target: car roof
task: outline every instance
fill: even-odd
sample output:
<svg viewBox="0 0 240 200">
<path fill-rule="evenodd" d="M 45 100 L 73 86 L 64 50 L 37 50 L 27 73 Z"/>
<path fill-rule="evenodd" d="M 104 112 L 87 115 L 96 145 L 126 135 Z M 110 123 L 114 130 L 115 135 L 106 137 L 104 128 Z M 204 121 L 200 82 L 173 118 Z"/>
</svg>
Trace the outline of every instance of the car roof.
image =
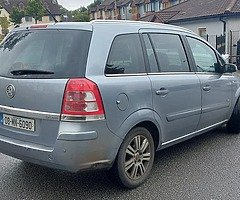
<svg viewBox="0 0 240 200">
<path fill-rule="evenodd" d="M 129 30 L 137 32 L 142 29 L 151 29 L 166 30 L 179 32 L 186 33 L 194 35 L 196 35 L 195 33 L 187 29 L 177 26 L 159 23 L 147 22 L 138 21 L 122 20 L 94 20 L 90 22 L 63 22 L 47 24 L 46 23 L 47 29 L 72 29 L 93 31 L 95 27 L 102 28 L 113 29 L 117 27 L 121 26 L 121 29 L 125 30 Z M 13 29 L 17 31 L 20 30 L 24 30 L 33 28 L 37 28 L 41 29 L 44 25 L 43 24 L 39 24 L 35 25 L 31 25 L 23 26 Z"/>
<path fill-rule="evenodd" d="M 193 33 L 193 32 L 187 29 L 177 26 L 167 24 L 150 22 L 137 21 L 125 20 L 93 20 L 93 21 L 89 23 L 92 23 L 94 27 L 94 25 L 112 26 L 120 26 L 123 28 L 127 29 L 130 27 L 135 27 L 137 30 L 142 29 L 159 29 L 177 31 L 189 33 Z"/>
</svg>

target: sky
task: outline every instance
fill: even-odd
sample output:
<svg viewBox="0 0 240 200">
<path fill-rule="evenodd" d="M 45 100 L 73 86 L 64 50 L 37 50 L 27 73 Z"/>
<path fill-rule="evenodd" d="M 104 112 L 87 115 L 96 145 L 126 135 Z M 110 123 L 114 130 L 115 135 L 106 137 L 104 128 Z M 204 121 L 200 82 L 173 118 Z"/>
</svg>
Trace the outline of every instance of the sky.
<svg viewBox="0 0 240 200">
<path fill-rule="evenodd" d="M 58 0 L 58 3 L 69 10 L 72 10 L 80 8 L 81 6 L 85 6 L 85 7 L 94 2 L 94 0 Z"/>
</svg>

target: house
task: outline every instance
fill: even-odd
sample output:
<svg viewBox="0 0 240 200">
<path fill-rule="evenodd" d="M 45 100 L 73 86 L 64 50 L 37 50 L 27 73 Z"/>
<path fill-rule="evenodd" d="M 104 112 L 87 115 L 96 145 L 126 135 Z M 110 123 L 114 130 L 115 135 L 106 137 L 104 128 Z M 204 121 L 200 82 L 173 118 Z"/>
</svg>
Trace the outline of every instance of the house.
<svg viewBox="0 0 240 200">
<path fill-rule="evenodd" d="M 89 13 L 90 11 L 90 19 L 114 19 L 115 15 L 115 0 L 104 0 L 101 4 L 96 6 L 97 7 L 91 7 Z"/>
<path fill-rule="evenodd" d="M 156 12 L 174 5 L 179 3 L 183 1 L 184 0 L 104 0 L 101 4 L 95 7 L 91 7 L 89 10 L 91 20 L 98 19 L 112 19 L 131 20 L 137 20 L 145 16 L 150 12 Z"/>
<path fill-rule="evenodd" d="M 166 23 L 177 25 L 187 28 L 193 31 L 206 39 L 222 53 L 227 53 L 231 55 L 233 62 L 236 60 L 236 46 L 237 42 L 240 38 L 240 0 L 187 0 L 171 7 L 162 10 L 162 11 L 150 13 L 139 20 L 146 21 Z"/>
<path fill-rule="evenodd" d="M 179 3 L 183 1 L 184 0 L 137 0 L 133 1 L 132 7 L 137 7 L 133 9 L 133 16 L 134 14 L 133 20 L 138 20 L 141 18 L 149 15 L 149 13 L 156 12 L 160 11 L 166 8 L 170 7 Z"/>
<path fill-rule="evenodd" d="M 91 20 L 98 19 L 110 20 L 113 19 L 123 19 L 120 17 L 127 18 L 125 19 L 129 18 L 128 15 L 129 5 L 131 1 L 132 0 L 117 0 L 119 1 L 113 0 L 104 0 L 101 4 L 94 7 L 91 7 L 89 11 Z"/>
<path fill-rule="evenodd" d="M 131 6 L 132 0 L 119 0 L 117 3 L 118 14 L 120 15 L 119 18 L 123 20 L 131 20 L 132 18 L 132 8 Z"/>
<path fill-rule="evenodd" d="M 27 0 L 0 0 L 0 4 L 2 8 L 1 10 L 1 14 L 3 12 L 8 18 L 9 20 L 9 16 L 15 6 L 16 7 L 20 9 L 18 10 L 24 10 L 25 6 L 26 8 Z M 59 21 L 61 20 L 61 13 L 60 8 L 58 4 L 57 0 L 44 0 L 45 4 L 45 5 L 50 12 L 52 13 L 55 18 Z M 51 15 L 46 12 L 45 16 L 43 16 L 41 20 L 38 21 L 38 23 L 47 23 L 52 22 L 54 21 Z M 22 24 L 31 24 L 35 23 L 34 19 L 30 16 L 25 16 L 22 20 Z"/>
<path fill-rule="evenodd" d="M 10 15 L 7 10 L 2 7 L 0 10 L 0 17 L 6 17 L 9 22 L 10 18 L 9 15 L 10 17 Z"/>
</svg>

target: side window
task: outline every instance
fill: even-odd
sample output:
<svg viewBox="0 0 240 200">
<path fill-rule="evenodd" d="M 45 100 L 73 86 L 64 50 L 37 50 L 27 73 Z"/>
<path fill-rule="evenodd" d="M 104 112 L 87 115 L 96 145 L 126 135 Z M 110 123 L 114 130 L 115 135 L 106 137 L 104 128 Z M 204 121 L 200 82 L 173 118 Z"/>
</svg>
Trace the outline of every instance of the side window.
<svg viewBox="0 0 240 200">
<path fill-rule="evenodd" d="M 115 38 L 112 45 L 109 55 L 105 70 L 105 74 L 129 74 L 142 73 L 146 72 L 141 43 L 140 39 L 138 34 L 129 34 L 127 35 L 120 35 Z"/>
<path fill-rule="evenodd" d="M 180 38 L 178 35 L 168 34 L 150 34 L 150 37 L 152 41 L 153 46 L 155 50 L 161 72 L 186 72 L 190 71 L 188 62 L 182 43 Z"/>
<path fill-rule="evenodd" d="M 187 39 L 189 43 L 197 68 L 197 71 L 200 72 L 219 72 L 220 70 L 220 66 L 217 59 L 216 55 L 212 48 L 211 49 L 208 45 L 201 41 L 190 37 L 187 37 Z"/>
<path fill-rule="evenodd" d="M 154 51 L 148 36 L 147 34 L 143 34 L 143 36 L 146 47 L 147 56 L 148 58 L 151 71 L 152 72 L 159 72 L 158 66 L 155 55 Z"/>
</svg>

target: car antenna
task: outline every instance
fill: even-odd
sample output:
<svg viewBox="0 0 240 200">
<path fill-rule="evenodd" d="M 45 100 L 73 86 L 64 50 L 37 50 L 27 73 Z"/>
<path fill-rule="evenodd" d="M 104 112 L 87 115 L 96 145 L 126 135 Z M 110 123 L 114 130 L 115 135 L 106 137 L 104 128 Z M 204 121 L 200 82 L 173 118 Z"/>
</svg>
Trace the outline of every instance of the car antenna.
<svg viewBox="0 0 240 200">
<path fill-rule="evenodd" d="M 46 1 L 45 4 L 43 1 L 39 1 L 43 4 L 42 5 L 47 12 L 48 12 L 55 22 L 55 23 L 59 23 L 59 22 L 55 17 L 50 11 L 47 7 L 46 5 Z"/>
</svg>

